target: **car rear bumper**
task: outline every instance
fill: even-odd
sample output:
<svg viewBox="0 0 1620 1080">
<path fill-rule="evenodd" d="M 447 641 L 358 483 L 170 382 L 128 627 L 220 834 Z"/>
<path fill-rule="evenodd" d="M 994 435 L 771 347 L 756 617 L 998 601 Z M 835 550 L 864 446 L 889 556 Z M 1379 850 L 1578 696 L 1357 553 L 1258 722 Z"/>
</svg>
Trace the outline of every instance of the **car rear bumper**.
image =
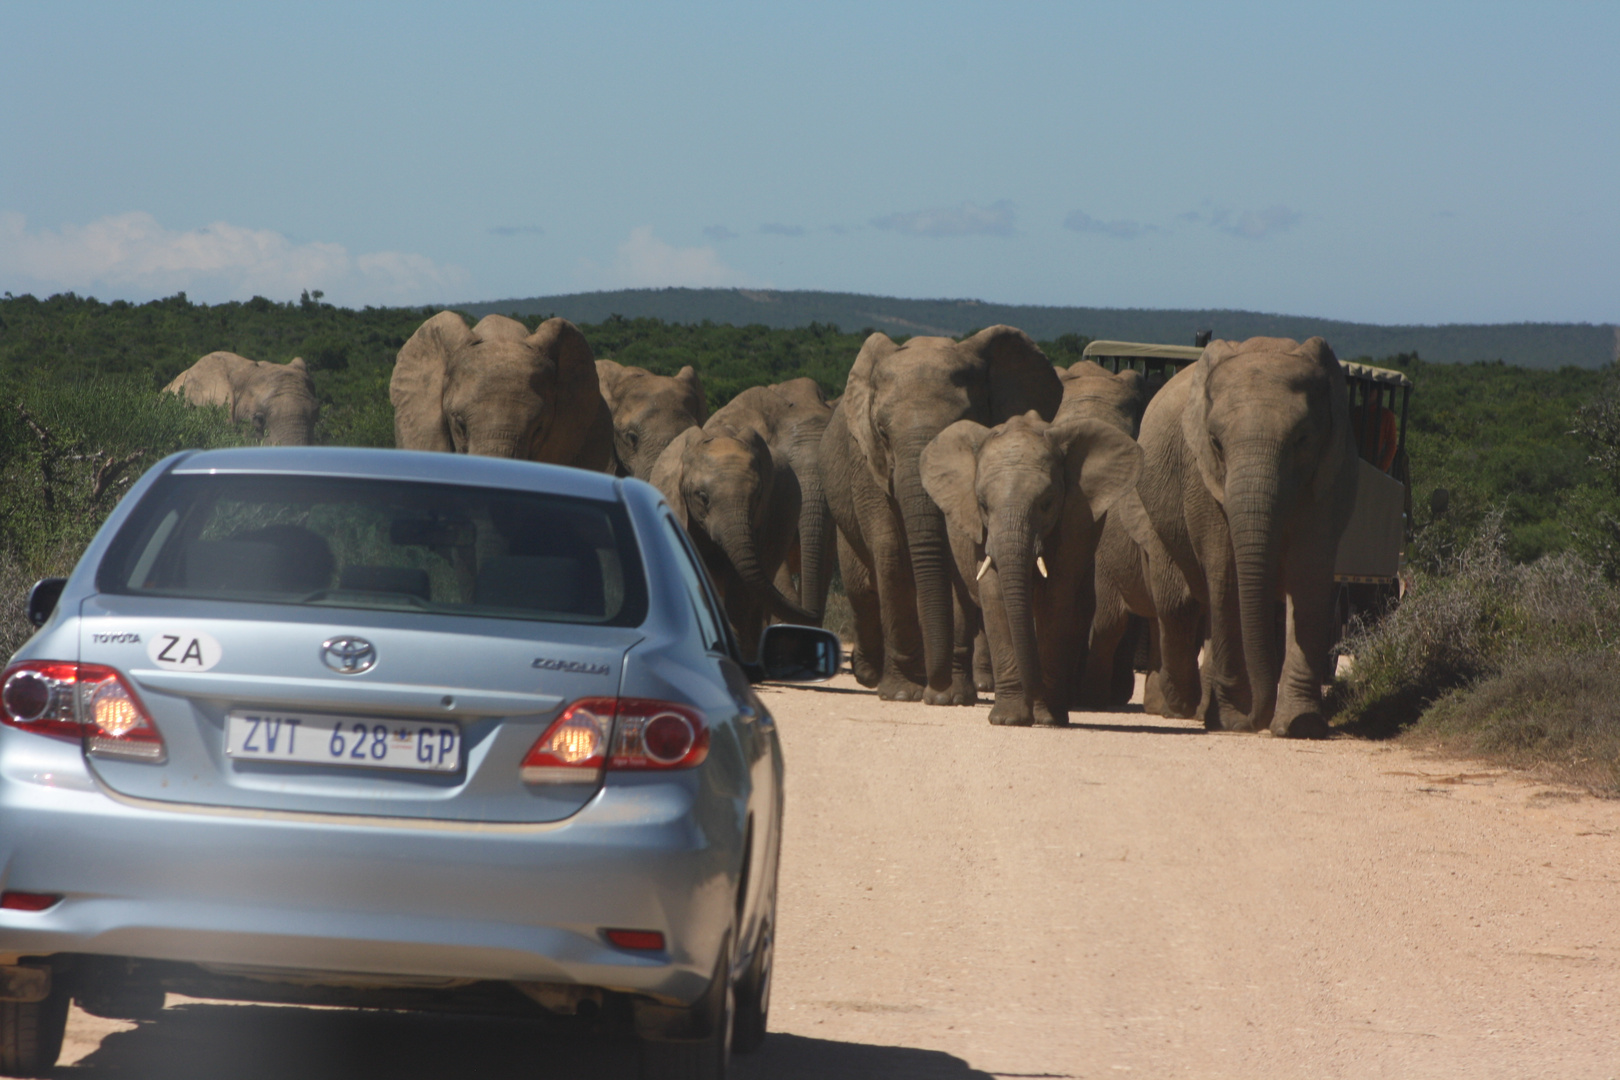
<svg viewBox="0 0 1620 1080">
<path fill-rule="evenodd" d="M 62 895 L 62 901 L 42 913 L 0 909 L 0 964 L 12 957 L 86 953 L 248 968 L 580 985 L 645 994 L 670 1004 L 693 1003 L 707 987 L 731 920 L 741 839 L 726 836 L 739 816 L 731 804 L 680 781 L 631 782 L 606 786 L 582 811 L 562 823 L 527 826 L 216 810 L 132 800 L 108 793 L 91 779 L 73 745 L 30 737 L 26 753 L 0 752 L 0 889 Z M 633 952 L 612 947 L 602 935 L 606 928 L 657 930 L 665 934 L 666 952 Z"/>
</svg>

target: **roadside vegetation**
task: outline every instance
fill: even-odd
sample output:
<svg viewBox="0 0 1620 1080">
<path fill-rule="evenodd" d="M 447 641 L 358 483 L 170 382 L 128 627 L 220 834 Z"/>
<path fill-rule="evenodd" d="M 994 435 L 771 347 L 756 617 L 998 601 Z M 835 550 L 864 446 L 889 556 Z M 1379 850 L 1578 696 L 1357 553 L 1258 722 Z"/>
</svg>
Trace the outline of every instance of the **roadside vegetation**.
<svg viewBox="0 0 1620 1080">
<path fill-rule="evenodd" d="M 1614 372 L 1575 368 L 1533 370 L 1500 364 L 1439 365 L 1405 354 L 1361 360 L 1405 371 L 1415 383 L 1407 434 L 1413 481 L 1412 585 L 1400 608 L 1376 624 L 1355 627 L 1342 648 L 1355 656 L 1354 670 L 1333 689 L 1339 727 L 1363 735 L 1404 737 L 1513 764 L 1531 764 L 1599 791 L 1620 794 L 1620 415 L 1620 387 Z M 314 292 L 293 303 L 192 304 L 182 295 L 140 305 L 75 297 L 0 297 L 0 649 L 9 654 L 28 636 L 21 596 L 38 577 L 65 573 L 128 485 L 163 455 L 182 448 L 234 445 L 252 440 L 218 410 L 191 409 L 158 390 L 200 356 L 220 348 L 271 362 L 304 356 L 323 406 L 317 440 L 337 445 L 392 446 L 388 387 L 394 356 L 433 308 L 338 309 Z M 610 317 L 581 327 L 597 355 L 670 375 L 689 363 L 702 375 L 711 411 L 748 387 L 809 375 L 831 397 L 841 394 L 846 373 L 868 331 L 847 332 L 824 323 L 789 329 Z M 1074 332 L 1041 344 L 1056 364 L 1076 361 L 1089 338 Z M 828 624 L 847 633 L 848 606 L 835 583 Z"/>
</svg>

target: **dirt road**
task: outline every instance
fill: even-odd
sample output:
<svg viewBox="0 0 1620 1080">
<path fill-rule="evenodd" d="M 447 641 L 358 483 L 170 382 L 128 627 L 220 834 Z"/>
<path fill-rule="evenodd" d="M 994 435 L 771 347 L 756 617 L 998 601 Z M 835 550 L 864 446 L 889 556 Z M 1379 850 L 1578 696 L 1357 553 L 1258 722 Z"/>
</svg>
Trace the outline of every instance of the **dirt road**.
<svg viewBox="0 0 1620 1080">
<path fill-rule="evenodd" d="M 1351 740 L 1311 743 L 1208 734 L 1191 724 L 1133 713 L 1081 716 L 1071 730 L 991 729 L 987 710 L 883 704 L 844 677 L 826 688 L 766 690 L 788 752 L 789 792 L 773 1034 L 763 1053 L 736 1063 L 746 1078 L 1225 1077 L 1620 1077 L 1620 804 L 1576 797 L 1503 774 Z M 524 1023 L 206 1004 L 172 998 L 163 1020 L 136 1028 L 73 1013 L 68 1075 L 215 1078 L 625 1076 L 630 1066 L 623 1047 L 542 1045 Z"/>
</svg>

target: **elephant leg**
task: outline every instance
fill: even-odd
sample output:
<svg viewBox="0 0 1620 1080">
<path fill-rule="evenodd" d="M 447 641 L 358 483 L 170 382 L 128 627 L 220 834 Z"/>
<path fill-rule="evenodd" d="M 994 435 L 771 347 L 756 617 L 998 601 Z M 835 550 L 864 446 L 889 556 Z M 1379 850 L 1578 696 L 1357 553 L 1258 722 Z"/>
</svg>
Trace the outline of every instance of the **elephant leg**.
<svg viewBox="0 0 1620 1080">
<path fill-rule="evenodd" d="M 1093 561 L 1090 551 L 1078 556 L 1065 550 L 1051 567 L 1047 587 L 1037 590 L 1036 615 L 1042 666 L 1046 684 L 1041 693 L 1047 713 L 1043 718 L 1039 702 L 1036 708 L 1037 723 L 1065 726 L 1078 684 L 1077 676 L 1085 667 L 1089 652 L 1089 633 L 1095 617 L 1096 599 L 1091 572 Z"/>
<path fill-rule="evenodd" d="M 995 687 L 995 698 L 988 720 L 992 725 L 1029 726 L 1035 722 L 1035 716 L 1021 678 L 1013 646 L 1012 637 L 1002 602 L 998 570 L 992 566 L 978 582 L 985 632 L 992 656 Z"/>
<path fill-rule="evenodd" d="M 1150 642 L 1150 656 L 1156 648 L 1158 663 L 1151 664 L 1144 690 L 1144 712 L 1175 718 L 1191 718 L 1197 714 L 1201 696 L 1201 682 L 1198 659 L 1200 647 L 1205 637 L 1204 610 L 1181 570 L 1169 560 L 1149 560 L 1148 579 L 1156 630 Z"/>
<path fill-rule="evenodd" d="M 875 687 L 880 683 L 884 658 L 882 625 L 878 595 L 872 581 L 870 569 L 840 531 L 837 544 L 840 573 L 853 616 L 854 632 L 851 668 L 861 686 Z"/>
<path fill-rule="evenodd" d="M 976 689 L 983 693 L 993 693 L 995 689 L 994 672 L 994 664 L 987 636 L 983 626 L 983 618 L 981 613 L 980 625 L 974 640 L 974 677 Z"/>
<path fill-rule="evenodd" d="M 953 590 L 953 633 L 952 686 L 948 700 L 933 702 L 937 704 L 952 704 L 968 706 L 978 704 L 974 671 L 974 644 L 982 617 L 979 608 L 967 594 L 966 586 L 958 583 Z"/>
<path fill-rule="evenodd" d="M 1228 567 L 1213 567 L 1206 561 L 1205 566 L 1209 587 L 1209 630 L 1200 671 L 1202 691 L 1196 717 L 1204 722 L 1206 729 L 1248 732 L 1256 730 L 1255 719 L 1250 715 L 1252 698 L 1248 681 L 1238 594 L 1236 584 L 1227 573 Z"/>
<path fill-rule="evenodd" d="M 1109 698 L 1110 708 L 1122 709 L 1129 704 L 1135 692 L 1135 679 L 1137 658 L 1149 641 L 1149 633 L 1156 634 L 1156 627 L 1148 620 L 1136 615 L 1129 615 L 1125 621 L 1126 629 L 1119 646 L 1115 651 L 1113 664 L 1110 673 Z"/>
<path fill-rule="evenodd" d="M 882 673 L 878 685 L 880 699 L 900 701 L 921 701 L 928 687 L 924 657 L 924 644 L 918 614 L 915 585 L 912 577 L 909 556 L 898 530 L 889 528 L 880 536 L 868 536 L 868 544 L 872 557 L 872 577 L 877 593 L 883 645 Z"/>
<path fill-rule="evenodd" d="M 1324 566 L 1298 570 L 1288 565 L 1284 569 L 1288 598 L 1284 659 L 1276 708 L 1270 728 L 1274 735 L 1297 737 L 1323 737 L 1331 733 L 1322 705 L 1321 688 L 1328 679 L 1328 657 L 1336 627 L 1331 569 Z"/>
<path fill-rule="evenodd" d="M 1200 630 L 1201 618 L 1196 604 L 1190 601 L 1185 606 L 1161 612 L 1158 618 L 1158 637 L 1162 662 L 1160 668 L 1149 681 L 1144 700 L 1144 710 L 1167 717 L 1190 718 L 1199 714 L 1201 682 L 1198 655 L 1203 639 Z"/>
<path fill-rule="evenodd" d="M 1114 686 L 1115 669 L 1119 666 L 1116 657 L 1123 656 L 1134 643 L 1129 632 L 1129 615 L 1117 600 L 1117 596 L 1100 595 L 1092 626 L 1088 651 L 1076 698 L 1077 708 L 1098 711 L 1116 708 Z"/>
</svg>

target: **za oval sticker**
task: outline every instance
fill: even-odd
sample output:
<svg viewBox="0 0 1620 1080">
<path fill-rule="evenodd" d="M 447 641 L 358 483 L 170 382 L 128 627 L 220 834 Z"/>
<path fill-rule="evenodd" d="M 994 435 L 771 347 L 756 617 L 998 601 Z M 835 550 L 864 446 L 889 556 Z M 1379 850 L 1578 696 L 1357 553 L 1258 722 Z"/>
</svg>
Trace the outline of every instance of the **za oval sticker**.
<svg viewBox="0 0 1620 1080">
<path fill-rule="evenodd" d="M 208 671 L 218 664 L 222 657 L 222 648 L 215 638 L 205 633 L 184 630 L 180 631 L 165 631 L 154 634 L 148 642 L 147 653 L 152 662 L 162 669 L 181 671 Z"/>
</svg>

